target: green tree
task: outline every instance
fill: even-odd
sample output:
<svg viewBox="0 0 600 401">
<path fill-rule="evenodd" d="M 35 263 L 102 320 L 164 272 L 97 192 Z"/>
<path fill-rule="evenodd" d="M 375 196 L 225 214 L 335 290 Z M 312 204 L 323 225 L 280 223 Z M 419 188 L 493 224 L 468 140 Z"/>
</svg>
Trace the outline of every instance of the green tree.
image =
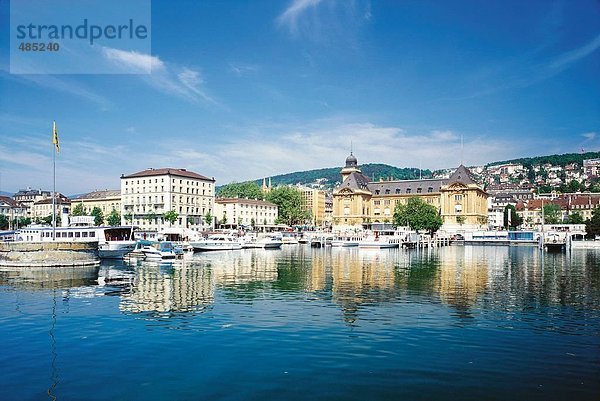
<svg viewBox="0 0 600 401">
<path fill-rule="evenodd" d="M 570 192 L 576 192 L 581 190 L 585 188 L 584 186 L 580 185 L 580 183 L 576 180 L 572 180 L 569 184 L 568 188 Z"/>
<path fill-rule="evenodd" d="M 149 223 L 153 223 L 157 216 L 154 212 L 148 212 L 145 217 L 148 221 Z"/>
<path fill-rule="evenodd" d="M 223 225 L 227 224 L 227 217 L 224 213 L 223 216 L 220 222 L 221 225 Z"/>
<path fill-rule="evenodd" d="M 3 230 L 8 228 L 9 224 L 9 219 L 6 215 L 2 214 L 0 214 L 0 229 L 2 229 Z"/>
<path fill-rule="evenodd" d="M 104 216 L 102 210 L 98 207 L 94 207 L 92 210 L 91 215 L 94 216 L 94 224 L 97 226 L 99 226 L 103 224 L 104 222 Z"/>
<path fill-rule="evenodd" d="M 85 209 L 83 203 L 84 202 L 80 202 L 74 206 L 71 212 L 71 215 L 74 216 L 81 216 L 85 215 Z"/>
<path fill-rule="evenodd" d="M 107 217 L 107 224 L 111 226 L 116 226 L 120 225 L 121 219 L 120 213 L 114 209 L 113 208 L 111 212 Z"/>
<path fill-rule="evenodd" d="M 171 210 L 164 213 L 164 219 L 170 223 L 171 226 L 177 219 L 178 219 L 179 215 L 175 210 Z"/>
<path fill-rule="evenodd" d="M 574 212 L 568 216 L 567 223 L 572 224 L 581 224 L 585 223 L 585 221 L 582 215 L 578 212 Z"/>
<path fill-rule="evenodd" d="M 596 236 L 600 235 L 600 207 L 596 207 L 593 211 L 592 213 L 592 217 L 586 221 L 586 230 L 587 236 L 592 238 Z"/>
<path fill-rule="evenodd" d="M 194 224 L 194 218 L 193 216 L 189 216 L 188 215 L 187 220 L 188 225 L 190 225 Z"/>
<path fill-rule="evenodd" d="M 18 228 L 24 227 L 32 223 L 30 218 L 18 217 L 20 218 L 15 218 L 13 221 L 13 227 Z"/>
<path fill-rule="evenodd" d="M 507 230 L 513 228 L 511 229 L 515 229 L 520 226 L 523 222 L 522 217 L 517 214 L 516 209 L 514 205 L 509 204 L 505 207 L 504 212 L 503 220 L 504 226 Z M 510 225 L 509 222 L 509 213 L 510 215 Z"/>
<path fill-rule="evenodd" d="M 264 199 L 264 194 L 260 186 L 255 182 L 244 182 L 240 183 L 232 183 L 225 185 L 219 189 L 217 196 L 224 198 L 239 198 L 260 199 Z"/>
<path fill-rule="evenodd" d="M 407 225 L 413 230 L 427 230 L 432 235 L 441 227 L 443 223 L 437 209 L 432 205 L 417 197 L 410 197 L 406 204 L 400 203 L 397 204 L 394 210 L 393 221 L 396 226 L 403 226 Z"/>
<path fill-rule="evenodd" d="M 310 212 L 306 210 L 303 206 L 302 196 L 299 190 L 295 188 L 287 186 L 281 186 L 273 189 L 267 194 L 267 200 L 277 205 L 278 207 L 278 216 L 277 221 L 288 225 L 302 224 L 310 219 Z"/>
<path fill-rule="evenodd" d="M 133 217 L 132 213 L 125 213 L 123 216 L 125 223 L 129 222 L 131 224 L 133 221 Z"/>
<path fill-rule="evenodd" d="M 205 215 L 204 217 L 204 221 L 206 225 L 211 226 L 212 226 L 213 218 L 209 210 Z"/>
<path fill-rule="evenodd" d="M 256 223 L 255 219 L 253 218 L 251 218 L 250 225 L 253 227 L 255 227 Z"/>
<path fill-rule="evenodd" d="M 560 222 L 561 218 L 561 210 L 558 204 L 551 203 L 543 205 L 544 222 L 548 224 L 556 224 Z"/>
</svg>

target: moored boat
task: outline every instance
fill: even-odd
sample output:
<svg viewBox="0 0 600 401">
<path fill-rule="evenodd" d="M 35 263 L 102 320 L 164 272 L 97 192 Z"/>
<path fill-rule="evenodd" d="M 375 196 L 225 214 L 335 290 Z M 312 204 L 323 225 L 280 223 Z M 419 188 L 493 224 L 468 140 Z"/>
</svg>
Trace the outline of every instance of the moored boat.
<svg viewBox="0 0 600 401">
<path fill-rule="evenodd" d="M 190 244 L 194 249 L 196 251 L 206 251 L 229 250 L 237 250 L 242 249 L 242 243 L 238 238 L 231 235 L 221 234 L 213 234 L 204 239 L 197 241 L 191 241 Z"/>
</svg>

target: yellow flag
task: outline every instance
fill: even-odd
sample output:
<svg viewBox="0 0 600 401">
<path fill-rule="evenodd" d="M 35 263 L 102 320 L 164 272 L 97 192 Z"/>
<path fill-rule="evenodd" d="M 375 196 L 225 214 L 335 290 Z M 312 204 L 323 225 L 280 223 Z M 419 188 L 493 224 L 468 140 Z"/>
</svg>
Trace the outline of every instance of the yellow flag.
<svg viewBox="0 0 600 401">
<path fill-rule="evenodd" d="M 59 153 L 60 149 L 59 142 L 58 134 L 55 121 L 53 121 L 53 142 L 56 148 L 56 152 Z"/>
</svg>

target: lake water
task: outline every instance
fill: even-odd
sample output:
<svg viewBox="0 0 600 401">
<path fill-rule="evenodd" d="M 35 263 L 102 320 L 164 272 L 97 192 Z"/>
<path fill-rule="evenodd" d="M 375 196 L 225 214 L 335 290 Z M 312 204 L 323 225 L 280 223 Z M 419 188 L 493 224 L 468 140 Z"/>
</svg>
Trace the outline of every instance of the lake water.
<svg viewBox="0 0 600 401">
<path fill-rule="evenodd" d="M 577 250 L 570 253 L 547 253 L 532 247 L 453 246 L 426 251 L 406 250 L 312 249 L 305 246 L 287 246 L 280 250 L 246 250 L 198 254 L 186 265 L 104 263 L 98 268 L 0 271 L 0 393 L 3 400 L 489 400 L 600 400 L 600 251 Z"/>
</svg>

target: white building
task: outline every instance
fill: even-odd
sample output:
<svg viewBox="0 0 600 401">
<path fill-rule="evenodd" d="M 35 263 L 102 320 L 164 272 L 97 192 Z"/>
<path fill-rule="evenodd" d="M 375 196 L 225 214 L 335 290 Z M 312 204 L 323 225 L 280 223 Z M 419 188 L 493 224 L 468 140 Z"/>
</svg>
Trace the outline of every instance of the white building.
<svg viewBox="0 0 600 401">
<path fill-rule="evenodd" d="M 20 203 L 25 207 L 26 211 L 26 216 L 23 217 L 29 217 L 33 218 L 32 211 L 32 207 L 35 202 L 52 197 L 52 193 L 53 192 L 39 189 L 33 189 L 29 187 L 28 188 L 19 190 L 18 192 L 14 194 L 12 198 L 16 201 Z"/>
<path fill-rule="evenodd" d="M 256 227 L 273 226 L 278 216 L 278 208 L 276 204 L 261 200 L 233 198 L 220 198 L 215 201 L 215 216 L 219 222 L 226 221 L 226 225 L 240 226 L 238 225 L 251 226 L 253 222 Z"/>
<path fill-rule="evenodd" d="M 214 208 L 215 180 L 185 169 L 168 168 L 150 169 L 135 173 L 121 176 L 121 214 L 122 224 L 133 224 L 147 230 L 161 230 L 167 227 L 184 227 L 199 231 L 211 227 L 205 223 L 205 217 L 209 214 L 214 217 Z M 174 211 L 178 216 L 172 225 L 164 217 L 168 211 Z"/>
</svg>

